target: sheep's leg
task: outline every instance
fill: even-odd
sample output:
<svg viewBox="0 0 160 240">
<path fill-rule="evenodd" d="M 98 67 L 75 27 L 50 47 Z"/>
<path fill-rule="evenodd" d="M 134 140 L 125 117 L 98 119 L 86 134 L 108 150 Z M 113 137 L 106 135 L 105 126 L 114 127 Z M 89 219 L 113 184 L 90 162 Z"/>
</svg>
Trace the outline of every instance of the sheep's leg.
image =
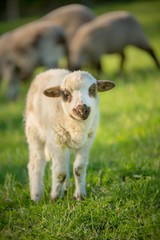
<svg viewBox="0 0 160 240">
<path fill-rule="evenodd" d="M 53 154 L 52 159 L 52 184 L 51 197 L 52 201 L 54 201 L 58 198 L 63 196 L 64 189 L 63 187 L 65 182 L 68 175 L 67 176 L 68 165 L 67 167 L 68 160 L 66 155 L 66 151 L 63 149 L 58 148 L 58 145 L 57 148 Z"/>
<path fill-rule="evenodd" d="M 125 59 L 126 59 L 124 52 L 121 52 L 120 54 L 121 58 L 120 63 L 120 68 L 118 73 L 121 74 L 123 72 L 124 68 Z"/>
<path fill-rule="evenodd" d="M 100 59 L 95 59 L 97 60 L 91 60 L 91 64 L 90 62 L 91 66 L 95 67 L 96 72 L 99 77 L 99 74 L 103 73 L 102 72 L 102 67 Z"/>
<path fill-rule="evenodd" d="M 74 195 L 75 199 L 80 200 L 82 200 L 86 195 L 86 173 L 88 162 L 89 149 L 86 148 L 88 147 L 85 147 L 78 150 L 77 149 L 76 158 L 74 164 L 74 171 L 75 183 L 75 187 L 76 187 Z"/>
<path fill-rule="evenodd" d="M 102 73 L 102 67 L 100 59 L 96 64 L 97 73 L 100 74 Z"/>
<path fill-rule="evenodd" d="M 7 97 L 7 99 L 11 100 L 15 100 L 17 98 L 19 91 L 20 85 L 20 81 L 19 72 L 18 68 L 14 67 L 14 70 L 9 72 L 8 81 Z"/>
<path fill-rule="evenodd" d="M 160 64 L 157 58 L 153 49 L 151 48 L 147 48 L 149 49 L 144 49 L 147 51 L 154 61 L 157 67 L 160 68 Z"/>
<path fill-rule="evenodd" d="M 157 67 L 160 68 L 160 62 L 159 62 L 153 49 L 148 42 L 144 36 L 143 37 L 143 42 L 142 40 L 133 44 L 134 45 L 140 49 L 141 49 L 147 52 L 151 57 L 154 61 Z"/>
<path fill-rule="evenodd" d="M 29 180 L 30 184 L 30 191 L 31 199 L 37 202 L 39 202 L 42 196 L 43 192 L 43 181 L 44 171 L 46 163 L 44 153 L 44 149 L 42 143 L 36 139 L 33 140 L 35 141 L 31 141 L 29 146 L 30 156 L 28 167 Z"/>
</svg>

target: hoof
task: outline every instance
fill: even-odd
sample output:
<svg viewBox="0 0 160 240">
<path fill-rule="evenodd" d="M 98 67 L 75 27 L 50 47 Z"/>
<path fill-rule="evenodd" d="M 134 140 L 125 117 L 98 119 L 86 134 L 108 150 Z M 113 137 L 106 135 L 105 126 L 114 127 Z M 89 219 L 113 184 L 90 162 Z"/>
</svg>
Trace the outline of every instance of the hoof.
<svg viewBox="0 0 160 240">
<path fill-rule="evenodd" d="M 53 204 L 58 201 L 58 196 L 57 198 L 55 197 L 50 199 L 51 203 L 53 203 Z"/>
<path fill-rule="evenodd" d="M 37 194 L 33 196 L 31 196 L 31 200 L 37 203 L 39 203 L 41 199 L 42 195 L 41 194 Z"/>
<path fill-rule="evenodd" d="M 86 197 L 86 195 L 74 195 L 73 199 L 79 201 L 84 201 Z"/>
<path fill-rule="evenodd" d="M 51 203 L 55 204 L 54 203 L 58 202 L 58 200 L 61 200 L 65 197 L 61 196 L 57 196 L 55 197 L 51 197 L 51 199 L 50 197 Z"/>
</svg>

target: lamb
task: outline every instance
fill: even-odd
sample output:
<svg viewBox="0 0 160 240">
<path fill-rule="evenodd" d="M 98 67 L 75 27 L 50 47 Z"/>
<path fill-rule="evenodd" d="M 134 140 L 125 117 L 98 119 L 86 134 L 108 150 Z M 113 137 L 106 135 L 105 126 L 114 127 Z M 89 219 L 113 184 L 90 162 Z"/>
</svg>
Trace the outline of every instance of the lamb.
<svg viewBox="0 0 160 240">
<path fill-rule="evenodd" d="M 68 189 L 69 171 L 69 164 L 70 150 L 75 152 L 74 172 L 75 182 L 75 191 L 74 195 L 75 199 L 80 200 L 86 196 L 86 171 L 88 163 L 88 155 L 95 136 L 95 132 L 98 125 L 99 117 L 99 98 L 97 92 L 101 92 L 109 90 L 115 86 L 114 82 L 107 80 L 97 80 L 91 75 L 84 71 L 77 71 L 71 72 L 64 69 L 52 69 L 38 75 L 32 83 L 28 93 L 26 106 L 25 119 L 25 131 L 29 148 L 29 158 L 28 169 L 30 184 L 30 194 L 33 201 L 39 202 L 42 196 L 43 190 L 43 181 L 44 171 L 46 163 L 46 159 L 52 159 L 52 181 L 51 198 L 53 202 L 58 198 L 63 196 L 63 191 Z"/>
<path fill-rule="evenodd" d="M 64 28 L 68 41 L 72 38 L 79 27 L 84 24 L 94 19 L 95 17 L 95 15 L 93 11 L 87 7 L 83 5 L 79 4 L 70 4 L 65 6 L 64 6 L 52 11 L 43 17 L 42 19 L 45 20 L 52 22 L 52 23 L 62 27 Z"/>
<path fill-rule="evenodd" d="M 9 100 L 13 100 L 17 98 L 19 90 L 20 81 L 31 77 L 36 67 L 40 66 L 44 66 L 48 68 L 57 67 L 58 62 L 61 57 L 64 54 L 62 50 L 67 51 L 66 38 L 63 28 L 54 25 L 49 22 L 45 21 L 36 21 L 24 25 L 16 29 L 1 36 L 0 41 L 0 72 L 1 78 L 6 79 L 8 82 L 7 97 Z"/>
<path fill-rule="evenodd" d="M 114 11 L 100 16 L 96 18 L 90 22 L 83 25 L 76 33 L 70 43 L 69 52 L 69 69 L 74 70 L 80 69 L 85 66 L 89 63 L 94 65 L 98 72 L 102 71 L 100 62 L 100 58 L 102 54 L 109 53 L 107 54 L 118 53 L 121 57 L 120 72 L 122 72 L 124 64 L 125 59 L 125 55 L 124 50 L 128 45 L 132 45 L 141 49 L 145 50 L 153 59 L 158 68 L 160 67 L 160 64 L 153 50 L 148 41 L 135 17 L 129 13 L 125 11 Z"/>
</svg>

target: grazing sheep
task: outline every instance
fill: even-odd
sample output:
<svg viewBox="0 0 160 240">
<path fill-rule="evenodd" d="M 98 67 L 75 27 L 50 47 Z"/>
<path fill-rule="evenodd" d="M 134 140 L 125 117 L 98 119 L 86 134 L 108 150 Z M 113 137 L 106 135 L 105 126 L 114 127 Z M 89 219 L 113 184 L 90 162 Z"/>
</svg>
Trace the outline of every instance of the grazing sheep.
<svg viewBox="0 0 160 240">
<path fill-rule="evenodd" d="M 25 130 L 29 147 L 29 161 L 28 168 L 29 174 L 31 199 L 38 202 L 41 198 L 43 190 L 43 178 L 46 161 L 45 162 L 47 156 L 52 159 L 52 183 L 51 198 L 53 201 L 62 196 L 63 196 L 63 190 L 67 188 L 69 175 L 68 166 L 69 162 L 70 150 L 75 151 L 74 173 L 76 189 L 74 195 L 75 199 L 82 199 L 86 194 L 85 184 L 86 178 L 86 170 L 88 163 L 88 155 L 95 136 L 95 132 L 98 124 L 99 116 L 99 100 L 97 92 L 107 91 L 115 86 L 113 82 L 106 80 L 95 81 L 97 80 L 87 72 L 81 71 L 69 72 L 68 70 L 58 69 L 54 70 L 49 70 L 43 73 L 39 74 L 33 82 L 30 88 L 27 99 L 25 121 Z"/>
<path fill-rule="evenodd" d="M 8 80 L 7 98 L 11 100 L 15 99 L 18 95 L 20 82 L 21 79 L 26 79 L 32 76 L 33 72 L 37 66 L 44 66 L 48 68 L 57 67 L 58 62 L 60 57 L 65 53 L 61 50 L 65 48 L 67 50 L 65 33 L 62 27 L 56 26 L 46 21 L 37 21 L 30 23 L 16 29 L 1 36 L 0 41 L 0 72 L 1 78 Z"/>
<path fill-rule="evenodd" d="M 95 65 L 97 70 L 101 72 L 100 58 L 102 54 L 109 53 L 116 53 L 120 54 L 121 58 L 120 71 L 122 71 L 125 58 L 124 50 L 128 45 L 132 45 L 148 52 L 155 62 L 158 68 L 160 67 L 159 63 L 152 48 L 149 43 L 136 19 L 130 13 L 123 11 L 117 11 L 109 13 L 100 16 L 90 22 L 83 25 L 77 32 L 70 43 L 69 52 L 70 50 L 69 68 L 73 70 L 77 70 L 90 63 Z"/>
<path fill-rule="evenodd" d="M 79 27 L 85 23 L 86 23 L 94 19 L 95 18 L 95 14 L 87 7 L 83 5 L 79 4 L 71 4 L 64 6 L 52 11 L 52 12 L 49 13 L 42 18 L 44 20 L 50 21 L 54 24 L 58 25 L 64 28 L 68 39 L 70 42 L 70 40 L 73 36 Z"/>
</svg>

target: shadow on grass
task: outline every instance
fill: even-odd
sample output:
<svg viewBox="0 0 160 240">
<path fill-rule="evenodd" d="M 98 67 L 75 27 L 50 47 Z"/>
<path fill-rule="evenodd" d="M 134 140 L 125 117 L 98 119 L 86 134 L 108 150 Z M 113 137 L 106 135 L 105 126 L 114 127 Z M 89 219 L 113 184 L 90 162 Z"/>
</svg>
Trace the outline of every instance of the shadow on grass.
<svg viewBox="0 0 160 240">
<path fill-rule="evenodd" d="M 159 78 L 160 74 L 160 68 L 159 70 L 156 66 L 150 67 L 152 66 L 147 67 L 143 67 L 137 68 L 139 67 L 135 67 L 132 69 L 127 69 L 122 72 L 123 73 L 118 73 L 118 66 L 117 64 L 117 69 L 111 72 L 112 71 L 107 71 L 107 66 L 103 73 L 98 76 L 98 79 L 103 79 L 107 78 L 117 82 L 122 82 L 125 84 L 135 82 L 135 81 L 144 82 L 151 77 L 153 80 Z"/>
</svg>

